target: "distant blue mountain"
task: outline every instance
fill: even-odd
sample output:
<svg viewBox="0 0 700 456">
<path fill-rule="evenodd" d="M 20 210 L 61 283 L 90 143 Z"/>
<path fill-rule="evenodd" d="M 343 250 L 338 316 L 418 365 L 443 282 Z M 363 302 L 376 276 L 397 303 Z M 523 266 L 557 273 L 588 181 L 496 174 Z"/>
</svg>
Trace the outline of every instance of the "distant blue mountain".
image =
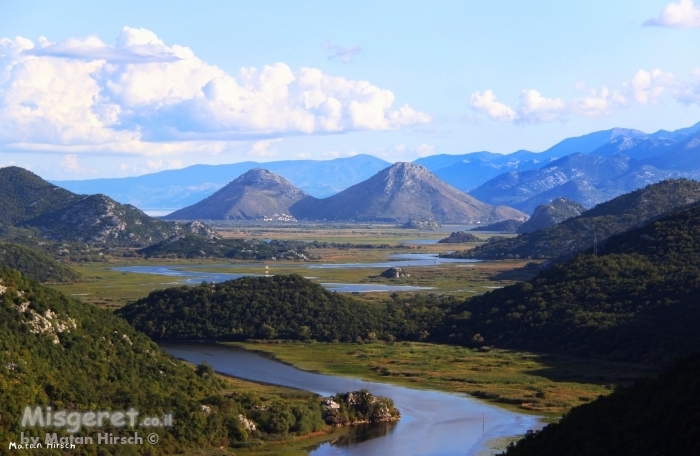
<svg viewBox="0 0 700 456">
<path fill-rule="evenodd" d="M 577 153 L 566 156 L 536 169 L 519 169 L 496 176 L 469 192 L 473 196 L 489 204 L 504 204 L 530 213 L 538 205 L 548 203 L 558 197 L 564 197 L 590 207 L 622 194 L 671 177 L 685 177 L 695 179 L 700 178 L 700 122 L 691 127 L 670 132 L 661 130 L 653 134 L 640 136 L 638 131 L 615 129 L 604 133 L 614 133 L 609 141 L 589 153 Z"/>
<path fill-rule="evenodd" d="M 529 212 L 540 204 L 546 204 L 558 197 L 565 197 L 589 207 L 619 195 L 669 177 L 700 178 L 700 122 L 692 126 L 673 131 L 662 130 L 649 134 L 633 129 L 615 128 L 566 139 L 539 153 L 523 150 L 506 155 L 484 151 L 455 155 L 442 154 L 418 159 L 414 163 L 422 165 L 448 184 L 490 204 L 505 204 Z M 137 177 L 78 181 L 56 181 L 52 182 L 74 192 L 86 194 L 103 193 L 122 203 L 129 203 L 143 209 L 176 209 L 191 205 L 209 196 L 242 174 L 254 168 L 262 167 L 285 178 L 300 189 L 317 198 L 328 197 L 363 181 L 389 166 L 388 162 L 369 155 L 359 155 L 354 157 L 325 161 L 307 160 L 271 162 L 267 163 L 247 162 L 225 165 L 197 165 L 178 170 L 165 171 Z"/>
<path fill-rule="evenodd" d="M 423 165 L 444 181 L 463 191 L 469 191 L 504 173 L 514 171 L 524 171 L 537 169 L 550 163 L 555 160 L 574 153 L 589 153 L 617 139 L 630 139 L 644 137 L 645 133 L 638 130 L 616 128 L 608 130 L 596 132 L 577 137 L 567 138 L 542 152 L 538 153 L 525 150 L 520 150 L 510 154 L 498 154 L 484 151 L 458 155 L 436 155 L 419 159 L 414 162 Z"/>
<path fill-rule="evenodd" d="M 225 165 L 196 165 L 176 170 L 168 170 L 136 177 L 62 181 L 52 181 L 54 184 L 79 194 L 89 194 L 102 193 L 122 203 L 127 203 L 143 209 L 176 209 L 194 204 L 209 196 L 249 170 L 261 167 L 280 175 L 291 181 L 294 185 L 313 196 L 321 198 L 329 196 L 367 179 L 390 164 L 384 160 L 368 155 L 357 155 L 352 157 L 329 160 L 294 160 L 260 163 L 252 161 Z"/>
</svg>

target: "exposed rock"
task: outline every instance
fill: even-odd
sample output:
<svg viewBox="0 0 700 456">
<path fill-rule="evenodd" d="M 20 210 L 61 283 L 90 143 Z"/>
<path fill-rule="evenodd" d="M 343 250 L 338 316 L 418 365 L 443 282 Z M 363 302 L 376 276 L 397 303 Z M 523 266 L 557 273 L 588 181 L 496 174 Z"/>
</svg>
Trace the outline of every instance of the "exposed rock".
<svg viewBox="0 0 700 456">
<path fill-rule="evenodd" d="M 405 272 L 402 268 L 398 267 L 392 267 L 380 273 L 381 277 L 392 279 L 398 279 L 404 277 L 410 277 L 411 275 Z"/>
<path fill-rule="evenodd" d="M 343 426 L 372 423 L 398 421 L 402 418 L 399 410 L 395 408 L 392 400 L 385 397 L 372 395 L 368 390 L 364 390 L 350 392 L 343 394 L 340 393 L 334 396 L 323 399 L 321 404 L 323 409 L 323 418 L 326 423 L 332 426 Z"/>
<path fill-rule="evenodd" d="M 569 218 L 581 215 L 587 209 L 579 203 L 561 197 L 555 199 L 550 203 L 537 206 L 531 218 L 522 224 L 516 231 L 518 234 L 528 233 L 555 225 Z"/>
<path fill-rule="evenodd" d="M 440 223 L 434 220 L 410 220 L 400 226 L 400 228 L 409 229 L 435 230 L 441 227 Z"/>
<path fill-rule="evenodd" d="M 473 234 L 462 231 L 456 231 L 458 232 L 453 232 L 447 237 L 438 241 L 438 243 L 462 243 L 477 242 L 481 242 L 483 240 Z"/>
<path fill-rule="evenodd" d="M 238 418 L 243 425 L 244 427 L 247 431 L 254 431 L 258 428 L 256 428 L 256 424 L 251 420 L 247 418 L 243 415 L 239 413 Z"/>
</svg>

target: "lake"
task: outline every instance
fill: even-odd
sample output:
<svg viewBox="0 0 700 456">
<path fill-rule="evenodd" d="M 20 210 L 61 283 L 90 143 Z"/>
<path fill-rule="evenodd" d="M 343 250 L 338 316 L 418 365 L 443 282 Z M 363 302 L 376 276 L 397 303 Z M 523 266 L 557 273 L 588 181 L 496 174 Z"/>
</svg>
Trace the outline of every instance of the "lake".
<svg viewBox="0 0 700 456">
<path fill-rule="evenodd" d="M 542 427 L 538 417 L 520 414 L 497 408 L 468 397 L 432 391 L 424 391 L 342 377 L 305 372 L 240 348 L 214 344 L 168 343 L 161 346 L 169 353 L 178 358 L 197 364 L 206 361 L 218 372 L 244 379 L 310 391 L 324 396 L 366 388 L 374 394 L 390 397 L 402 414 L 402 419 L 396 423 L 358 426 L 348 435 L 331 443 L 325 443 L 310 449 L 310 456 L 418 455 L 425 456 L 475 455 L 484 449 L 484 444 L 492 439 L 523 434 L 530 429 L 538 429 Z"/>
</svg>

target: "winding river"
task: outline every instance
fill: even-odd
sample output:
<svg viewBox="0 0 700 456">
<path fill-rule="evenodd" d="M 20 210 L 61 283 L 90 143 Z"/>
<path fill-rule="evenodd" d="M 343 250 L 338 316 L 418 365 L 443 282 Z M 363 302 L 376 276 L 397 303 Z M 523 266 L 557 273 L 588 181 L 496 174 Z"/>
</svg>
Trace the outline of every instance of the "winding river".
<svg viewBox="0 0 700 456">
<path fill-rule="evenodd" d="M 392 398 L 403 417 L 398 423 L 358 426 L 347 436 L 309 449 L 311 456 L 421 455 L 429 456 L 474 455 L 485 449 L 485 443 L 496 438 L 523 434 L 529 429 L 539 429 L 541 425 L 537 417 L 518 414 L 497 408 L 467 397 L 432 391 L 415 390 L 386 384 L 367 382 L 356 379 L 305 372 L 239 348 L 213 344 L 162 344 L 163 348 L 175 357 L 198 364 L 204 361 L 212 365 L 217 372 L 249 380 L 310 391 L 324 396 L 365 388 L 375 394 Z"/>
</svg>

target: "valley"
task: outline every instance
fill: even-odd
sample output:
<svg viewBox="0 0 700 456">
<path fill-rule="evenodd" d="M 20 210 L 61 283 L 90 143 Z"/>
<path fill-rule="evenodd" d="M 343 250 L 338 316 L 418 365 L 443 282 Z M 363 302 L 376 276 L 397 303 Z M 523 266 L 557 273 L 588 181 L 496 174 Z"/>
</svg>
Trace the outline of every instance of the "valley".
<svg viewBox="0 0 700 456">
<path fill-rule="evenodd" d="M 547 197 L 528 215 L 510 207 L 488 205 L 446 183 L 420 164 L 396 163 L 333 195 L 317 199 L 268 169 L 252 168 L 208 197 L 164 218 L 153 218 L 137 208 L 102 195 L 78 195 L 50 184 L 31 172 L 14 167 L 0 169 L 2 261 L 7 268 L 0 290 L 12 322 L 6 329 L 3 383 L 38 401 L 82 401 L 66 389 L 65 378 L 43 378 L 38 367 L 78 356 L 94 359 L 100 382 L 112 381 L 101 400 L 112 403 L 128 384 L 141 384 L 155 392 L 152 400 L 137 395 L 128 397 L 150 410 L 175 406 L 186 422 L 199 422 L 200 429 L 193 434 L 180 427 L 167 439 L 167 450 L 197 454 L 195 441 L 237 454 L 333 454 L 333 445 L 362 455 L 363 448 L 412 448 L 419 434 L 410 428 L 417 418 L 435 422 L 428 395 L 445 404 L 450 414 L 421 440 L 429 453 L 468 448 L 469 453 L 502 451 L 526 432 L 550 424 L 540 435 L 550 435 L 569 412 L 583 419 L 609 397 L 614 401 L 659 375 L 660 386 L 674 360 L 700 346 L 696 328 L 700 214 L 698 182 L 688 179 L 666 179 L 587 208 L 589 202 Z M 346 423 L 380 420 L 354 429 L 332 430 L 328 400 L 312 395 L 366 395 L 367 407 L 344 413 Z M 26 359 L 16 351 L 19 343 L 50 354 L 28 371 L 16 367 Z M 188 393 L 168 404 L 154 368 Z M 128 380 L 120 383 L 112 372 L 115 351 L 126 357 Z M 226 389 L 232 381 L 223 374 L 263 383 L 240 392 Z M 474 411 L 501 419 L 477 436 Z M 394 396 L 406 420 L 394 424 L 400 413 L 383 394 Z M 450 439 L 462 421 L 471 423 L 469 432 Z M 237 370 L 244 359 L 255 359 L 248 370 Z M 169 353 L 192 363 L 189 367 L 168 357 Z M 150 354 L 160 363 L 151 366 L 142 353 Z M 531 433 L 516 446 L 531 445 Z M 300 388 L 307 393 L 295 393 L 279 387 Z M 44 381 L 49 385 L 43 393 L 35 388 Z M 87 401 L 100 393 L 87 389 Z M 591 155 L 567 159 L 598 160 Z M 18 404 L 0 396 L 12 408 Z M 17 426 L 3 430 L 12 436 Z"/>
</svg>

